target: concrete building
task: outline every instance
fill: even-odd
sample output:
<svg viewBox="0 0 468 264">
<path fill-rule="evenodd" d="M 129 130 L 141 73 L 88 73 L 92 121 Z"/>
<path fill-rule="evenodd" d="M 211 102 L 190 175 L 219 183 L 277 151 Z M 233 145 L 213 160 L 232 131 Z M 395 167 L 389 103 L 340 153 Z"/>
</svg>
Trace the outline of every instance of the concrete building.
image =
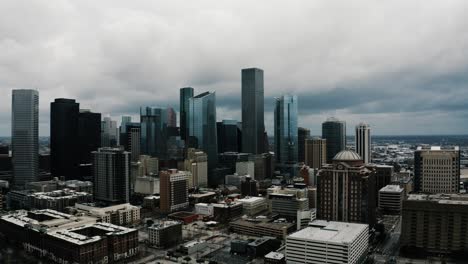
<svg viewBox="0 0 468 264">
<path fill-rule="evenodd" d="M 206 241 L 200 240 L 196 240 L 194 241 L 190 241 L 180 246 L 179 250 L 182 254 L 186 255 L 190 255 L 202 250 L 203 248 L 207 247 Z"/>
<path fill-rule="evenodd" d="M 372 167 L 366 167 L 361 158 L 356 152 L 348 150 L 338 153 L 333 159 L 333 163 L 324 165 L 318 174 L 317 195 L 317 218 L 330 221 L 339 221 L 361 223 L 366 223 L 373 227 L 377 218 L 375 213 L 377 200 L 375 188 L 375 169 Z"/>
<path fill-rule="evenodd" d="M 309 202 L 308 198 L 297 198 L 297 196 L 293 194 L 283 194 L 277 193 L 275 194 L 269 194 L 269 198 L 271 203 L 271 212 L 278 214 L 282 217 L 292 220 L 296 219 L 298 211 L 309 210 Z"/>
<path fill-rule="evenodd" d="M 214 212 L 214 209 L 212 204 L 202 203 L 199 203 L 195 204 L 195 213 L 200 215 L 209 216 L 213 216 Z"/>
<path fill-rule="evenodd" d="M 285 255 L 281 253 L 275 252 L 271 252 L 264 256 L 264 264 L 286 264 L 286 262 Z"/>
<path fill-rule="evenodd" d="M 123 262 L 127 259 L 137 255 L 139 250 L 138 245 L 138 231 L 135 229 L 123 227 L 106 223 L 98 223 L 96 218 L 84 216 L 79 217 L 66 214 L 51 210 L 39 210 L 35 211 L 16 211 L 0 217 L 0 232 L 10 239 L 22 245 L 26 253 L 37 257 L 44 258 L 57 263 L 76 263 L 80 264 L 97 263 L 110 263 Z"/>
<path fill-rule="evenodd" d="M 429 148 L 418 147 L 414 154 L 414 187 L 416 192 L 434 193 L 444 193 L 448 194 L 453 193 L 458 193 L 460 188 L 460 152 L 458 146 L 451 149 L 444 149 L 434 146 Z"/>
<path fill-rule="evenodd" d="M 33 190 L 37 192 L 49 192 L 66 189 L 72 190 L 78 192 L 84 192 L 92 194 L 93 192 L 93 183 L 89 181 L 83 181 L 75 180 L 63 181 L 56 178 L 51 179 L 53 180 L 48 181 L 28 182 L 25 186 L 25 190 Z"/>
<path fill-rule="evenodd" d="M 161 212 L 165 213 L 169 213 L 187 208 L 189 206 L 188 191 L 188 178 L 191 176 L 189 172 L 183 171 L 179 171 L 175 169 L 160 172 L 160 206 Z"/>
<path fill-rule="evenodd" d="M 162 220 L 156 222 L 150 227 L 148 228 L 149 234 L 149 243 L 154 246 L 160 248 L 168 248 L 174 246 L 178 244 L 182 241 L 182 222 L 170 220 Z"/>
<path fill-rule="evenodd" d="M 260 219 L 239 219 L 230 223 L 230 230 L 235 233 L 258 237 L 261 236 L 269 236 L 278 238 L 283 239 L 290 233 L 296 230 L 296 224 L 282 221 L 273 221 L 270 219 Z"/>
<path fill-rule="evenodd" d="M 339 222 L 313 221 L 311 226 L 296 232 L 290 235 L 286 238 L 286 259 L 287 263 L 296 264 L 313 264 L 317 263 L 350 264 L 361 263 L 367 256 L 369 233 L 369 229 L 367 225 L 363 224 L 358 224 Z"/>
<path fill-rule="evenodd" d="M 404 189 L 397 185 L 388 185 L 379 190 L 378 202 L 378 206 L 381 211 L 385 213 L 394 214 L 400 214 L 401 212 L 402 205 L 405 195 Z"/>
<path fill-rule="evenodd" d="M 13 173 L 13 181 L 16 188 L 23 188 L 26 183 L 29 182 L 38 180 L 39 172 L 39 145 L 38 141 L 39 121 L 39 94 L 37 90 L 15 89 L 12 93 L 12 135 L 11 142 Z"/>
<path fill-rule="evenodd" d="M 251 177 L 247 176 L 244 181 L 241 182 L 241 192 L 242 196 L 249 196 L 253 197 L 258 196 L 258 183 L 257 181 L 252 179 Z"/>
<path fill-rule="evenodd" d="M 327 150 L 326 143 L 326 139 L 317 138 L 314 138 L 310 139 L 306 139 L 305 142 L 305 164 L 311 168 L 316 169 L 320 169 L 324 163 L 325 164 L 326 164 Z"/>
<path fill-rule="evenodd" d="M 228 200 L 227 202 L 212 204 L 213 206 L 213 212 L 214 220 L 221 223 L 229 223 L 229 222 L 242 216 L 243 211 L 243 207 L 242 203 L 238 202 L 232 202 Z"/>
<path fill-rule="evenodd" d="M 88 203 L 93 201 L 93 195 L 89 193 L 83 192 L 78 192 L 71 190 L 65 189 L 63 190 L 59 190 L 48 192 L 40 192 L 32 193 L 28 195 L 28 202 L 29 206 L 23 209 L 49 209 L 63 212 L 67 207 L 73 206 L 77 203 Z"/>
<path fill-rule="evenodd" d="M 327 157 L 326 159 L 327 163 L 332 163 L 334 157 L 341 151 L 345 150 L 346 146 L 346 123 L 335 118 L 331 117 L 326 120 L 322 125 L 322 138 L 326 140 L 326 153 Z"/>
<path fill-rule="evenodd" d="M 92 204 L 76 203 L 75 207 L 78 211 L 86 213 L 88 215 L 95 217 L 99 219 L 103 222 L 122 226 L 129 225 L 134 225 L 140 223 L 140 208 L 136 206 L 133 206 L 128 203 L 105 207 L 97 207 Z"/>
<path fill-rule="evenodd" d="M 273 176 L 274 169 L 275 165 L 275 157 L 273 153 L 269 152 L 270 153 L 265 153 L 253 155 L 251 156 L 250 160 L 253 160 L 255 165 L 255 178 L 259 181 L 272 178 Z"/>
<path fill-rule="evenodd" d="M 151 195 L 160 193 L 160 182 L 159 178 L 148 176 L 145 176 L 141 177 L 137 177 L 136 179 L 134 192 L 140 194 Z"/>
<path fill-rule="evenodd" d="M 146 155 L 141 155 L 139 158 L 140 163 L 142 168 L 142 176 L 151 176 L 158 175 L 159 171 L 159 160 L 157 157 L 153 157 Z"/>
<path fill-rule="evenodd" d="M 101 148 L 96 151 L 92 152 L 94 159 L 93 167 L 94 181 L 94 194 L 95 200 L 111 204 L 129 203 L 130 195 L 130 153 L 120 148 Z"/>
<path fill-rule="evenodd" d="M 187 152 L 187 158 L 184 162 L 184 170 L 191 172 L 192 176 L 188 179 L 188 183 L 190 188 L 195 187 L 208 187 L 208 157 L 206 153 L 202 151 L 193 148 L 189 148 Z"/>
<path fill-rule="evenodd" d="M 255 165 L 253 161 L 242 161 L 240 162 L 236 162 L 236 173 L 239 175 L 248 175 L 253 179 L 255 179 Z"/>
<path fill-rule="evenodd" d="M 242 151 L 246 153 L 259 154 L 267 152 L 265 148 L 264 139 L 265 126 L 264 123 L 264 89 L 263 70 L 256 68 L 249 68 L 247 69 L 242 69 Z"/>
<path fill-rule="evenodd" d="M 468 229 L 468 195 L 452 194 L 448 195 L 438 194 L 433 195 L 423 194 L 410 194 L 407 200 L 403 200 L 401 242 L 402 252 L 420 252 L 425 254 L 444 255 L 466 255 L 468 251 L 467 247 L 468 243 L 468 237 L 466 233 Z"/>
<path fill-rule="evenodd" d="M 360 155 L 366 165 L 372 162 L 371 139 L 370 128 L 369 124 L 361 123 L 356 126 L 355 131 L 355 146 L 356 152 Z"/>
<path fill-rule="evenodd" d="M 253 216 L 265 211 L 268 210 L 268 204 L 266 199 L 261 197 L 248 197 L 241 199 L 236 200 L 241 203 L 243 207 L 243 214 Z"/>
</svg>

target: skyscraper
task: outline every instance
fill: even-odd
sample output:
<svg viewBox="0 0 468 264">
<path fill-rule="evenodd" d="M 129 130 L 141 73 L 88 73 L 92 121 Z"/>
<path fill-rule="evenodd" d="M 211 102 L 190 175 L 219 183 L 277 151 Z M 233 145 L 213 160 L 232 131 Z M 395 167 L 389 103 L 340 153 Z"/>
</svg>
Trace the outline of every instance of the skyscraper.
<svg viewBox="0 0 468 264">
<path fill-rule="evenodd" d="M 345 150 L 346 146 L 346 123 L 335 118 L 332 117 L 327 119 L 322 125 L 322 139 L 326 139 L 327 155 L 327 163 L 331 163 L 335 155 L 341 151 Z"/>
<path fill-rule="evenodd" d="M 355 143 L 356 151 L 362 158 L 364 162 L 364 163 L 368 164 L 372 162 L 371 155 L 372 154 L 371 149 L 371 141 L 370 128 L 369 124 L 361 123 L 356 126 L 355 133 L 356 131 L 355 138 Z"/>
<path fill-rule="evenodd" d="M 189 134 L 188 129 L 188 124 L 189 102 L 189 98 L 193 97 L 194 95 L 194 89 L 191 87 L 180 88 L 180 134 L 181 138 L 186 141 L 185 142 L 186 146 L 188 145 L 188 141 L 187 139 Z"/>
<path fill-rule="evenodd" d="M 123 148 L 127 151 L 131 153 L 131 161 L 136 163 L 139 159 L 140 155 L 140 150 L 141 144 L 140 140 L 141 136 L 141 127 L 140 123 L 130 122 L 125 124 L 126 128 L 125 129 L 126 132 L 123 134 L 121 134 L 121 145 L 125 147 Z"/>
<path fill-rule="evenodd" d="M 218 153 L 231 152 L 239 152 L 240 150 L 238 143 L 238 129 L 236 120 L 224 120 L 221 122 L 217 122 L 218 149 Z"/>
<path fill-rule="evenodd" d="M 305 128 L 299 127 L 298 130 L 298 161 L 300 162 L 304 162 L 305 160 L 305 142 L 310 136 L 310 130 Z"/>
<path fill-rule="evenodd" d="M 13 177 L 15 187 L 22 188 L 25 183 L 38 180 L 39 153 L 38 152 L 39 147 L 38 140 L 39 92 L 35 90 L 21 89 L 12 91 L 12 149 Z"/>
<path fill-rule="evenodd" d="M 112 204 L 128 203 L 130 198 L 130 153 L 125 151 L 121 148 L 114 148 L 104 147 L 92 152 L 94 159 L 93 165 L 94 183 L 93 181 L 94 189 L 94 196 L 95 200 Z"/>
<path fill-rule="evenodd" d="M 297 96 L 293 95 L 284 95 L 276 100 L 274 120 L 275 152 L 277 163 L 296 163 L 298 160 L 298 128 L 297 111 L 298 107 L 297 102 Z"/>
<path fill-rule="evenodd" d="M 125 137 L 127 126 L 127 124 L 132 122 L 132 120 L 131 116 L 122 116 L 121 118 L 121 122 L 119 132 L 119 145 L 123 146 L 124 144 L 125 146 L 125 141 L 126 141 Z"/>
<path fill-rule="evenodd" d="M 325 139 L 317 138 L 313 138 L 311 139 L 306 139 L 305 142 L 305 164 L 310 167 L 314 169 L 320 169 L 324 163 L 325 165 L 326 163 L 326 141 Z"/>
<path fill-rule="evenodd" d="M 101 123 L 101 145 L 104 147 L 113 147 L 118 145 L 118 134 L 119 134 L 117 126 L 117 122 L 109 117 L 104 117 L 103 121 Z"/>
<path fill-rule="evenodd" d="M 143 107 L 140 109 L 141 131 L 141 153 L 162 159 L 166 159 L 167 153 L 167 112 L 165 108 L 149 107 Z"/>
<path fill-rule="evenodd" d="M 264 134 L 265 130 L 264 121 L 264 89 L 263 70 L 256 68 L 251 68 L 247 69 L 242 69 L 242 151 L 246 153 L 259 154 L 266 152 L 265 147 L 265 141 Z"/>
<path fill-rule="evenodd" d="M 80 109 L 78 120 L 78 137 L 79 147 L 78 145 L 79 152 L 79 164 L 90 164 L 93 162 L 93 158 L 91 152 L 96 151 L 101 145 L 101 113 L 94 113 L 87 109 Z"/>
<path fill-rule="evenodd" d="M 177 171 L 176 169 L 172 169 L 167 171 L 160 171 L 160 208 L 162 213 L 168 213 L 186 208 L 189 206 L 188 191 L 188 182 L 189 172 L 181 171 Z"/>
<path fill-rule="evenodd" d="M 193 147 L 203 150 L 208 156 L 208 165 L 210 170 L 216 167 L 218 151 L 217 146 L 216 110 L 216 99 L 215 92 L 205 92 L 189 99 L 189 133 L 190 141 Z"/>
<path fill-rule="evenodd" d="M 60 98 L 51 103 L 50 120 L 50 140 L 51 162 L 51 172 L 54 177 L 59 177 L 63 176 L 68 180 L 76 179 L 79 173 L 78 169 L 79 165 L 79 151 L 78 130 L 79 108 L 79 103 L 72 99 L 66 99 Z"/>
<path fill-rule="evenodd" d="M 168 127 L 177 127 L 177 117 L 176 113 L 172 107 L 168 107 L 167 110 L 167 119 Z"/>
<path fill-rule="evenodd" d="M 443 149 L 440 147 L 434 146 L 429 148 L 418 147 L 414 154 L 414 189 L 416 192 L 433 193 L 458 193 L 460 186 L 460 151 L 458 146 L 450 149 Z"/>
</svg>

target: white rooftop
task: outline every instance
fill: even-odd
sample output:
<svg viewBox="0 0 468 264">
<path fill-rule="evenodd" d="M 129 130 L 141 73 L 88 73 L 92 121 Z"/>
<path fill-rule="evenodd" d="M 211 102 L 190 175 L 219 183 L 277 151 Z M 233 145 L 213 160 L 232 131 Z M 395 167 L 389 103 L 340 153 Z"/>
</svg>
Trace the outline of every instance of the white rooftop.
<svg viewBox="0 0 468 264">
<path fill-rule="evenodd" d="M 265 258 L 273 259 L 278 260 L 280 260 L 284 258 L 284 254 L 276 252 L 272 252 L 268 253 L 266 256 L 265 254 Z"/>
<path fill-rule="evenodd" d="M 384 186 L 384 187 L 380 189 L 380 192 L 403 192 L 404 189 L 402 188 L 398 185 L 388 185 Z"/>
<path fill-rule="evenodd" d="M 242 199 L 238 199 L 237 201 L 243 203 L 251 203 L 258 202 L 266 200 L 265 199 L 261 197 L 246 197 Z"/>
<path fill-rule="evenodd" d="M 351 243 L 363 232 L 367 232 L 368 225 L 364 224 L 350 223 L 345 222 L 321 221 L 316 221 L 310 222 L 310 226 L 292 234 L 287 237 L 290 238 L 294 238 L 312 241 L 321 241 L 329 243 L 343 243 L 347 244 Z"/>
</svg>

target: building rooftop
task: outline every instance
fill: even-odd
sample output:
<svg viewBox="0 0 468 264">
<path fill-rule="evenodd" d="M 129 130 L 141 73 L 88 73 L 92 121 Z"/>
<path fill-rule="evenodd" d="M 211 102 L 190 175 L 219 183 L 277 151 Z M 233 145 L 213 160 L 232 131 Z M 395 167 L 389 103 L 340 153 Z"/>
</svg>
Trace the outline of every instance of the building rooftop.
<svg viewBox="0 0 468 264">
<path fill-rule="evenodd" d="M 243 203 L 253 203 L 258 202 L 265 201 L 265 198 L 261 197 L 246 197 L 242 199 L 238 199 L 237 201 Z"/>
<path fill-rule="evenodd" d="M 332 159 L 335 161 L 349 161 L 358 160 L 362 160 L 362 159 L 359 154 L 354 151 L 350 150 L 344 150 L 335 155 L 336 156 Z"/>
<path fill-rule="evenodd" d="M 380 189 L 380 192 L 396 192 L 400 193 L 404 191 L 405 190 L 398 185 L 387 185 Z"/>
<path fill-rule="evenodd" d="M 266 257 L 264 258 L 279 260 L 281 260 L 285 258 L 284 254 L 277 252 L 271 252 L 264 256 Z"/>
<path fill-rule="evenodd" d="M 407 200 L 410 201 L 430 201 L 436 203 L 442 204 L 463 205 L 468 205 L 468 194 L 414 194 L 410 194 Z"/>
<path fill-rule="evenodd" d="M 149 229 L 159 230 L 164 229 L 168 227 L 181 224 L 181 222 L 172 220 L 160 220 L 162 221 L 155 222 Z"/>
<path fill-rule="evenodd" d="M 310 223 L 309 227 L 303 229 L 288 236 L 288 238 L 294 238 L 307 240 L 314 241 L 323 241 L 329 243 L 343 243 L 347 244 L 351 243 L 363 232 L 367 232 L 366 229 L 368 229 L 368 225 L 364 224 L 350 223 L 345 222 L 321 221 L 316 220 Z"/>
</svg>

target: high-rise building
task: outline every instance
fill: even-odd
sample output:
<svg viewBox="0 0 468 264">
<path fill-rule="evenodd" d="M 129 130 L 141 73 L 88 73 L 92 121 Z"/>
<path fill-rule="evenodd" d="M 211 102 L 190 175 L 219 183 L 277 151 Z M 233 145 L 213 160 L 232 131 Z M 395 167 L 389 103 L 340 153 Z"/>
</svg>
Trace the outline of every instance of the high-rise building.
<svg viewBox="0 0 468 264">
<path fill-rule="evenodd" d="M 109 117 L 104 117 L 103 121 L 101 123 L 101 143 L 102 147 L 114 147 L 118 145 L 118 134 L 119 134 L 117 126 L 117 122 Z"/>
<path fill-rule="evenodd" d="M 93 152 L 94 162 L 93 161 L 94 185 L 94 196 L 95 200 L 111 204 L 128 203 L 130 198 L 130 167 L 131 163 L 130 158 L 130 153 L 125 151 L 121 148 L 115 148 L 103 147 Z"/>
<path fill-rule="evenodd" d="M 331 163 L 336 154 L 346 149 L 346 123 L 335 118 L 332 117 L 327 119 L 322 125 L 322 138 L 326 140 L 326 145 L 327 163 Z"/>
<path fill-rule="evenodd" d="M 305 162 L 305 142 L 310 136 L 310 130 L 305 128 L 299 127 L 298 128 L 298 161 L 301 162 Z"/>
<path fill-rule="evenodd" d="M 167 153 L 167 129 L 168 125 L 167 120 L 167 112 L 165 108 L 149 107 L 143 107 L 140 109 L 141 131 L 141 148 L 140 150 L 142 154 L 148 155 L 156 157 L 160 159 L 166 159 Z"/>
<path fill-rule="evenodd" d="M 255 167 L 255 178 L 259 181 L 272 178 L 273 176 L 275 162 L 274 161 L 275 158 L 273 154 L 269 153 L 264 153 L 260 154 L 254 155 L 250 159 L 254 161 Z"/>
<path fill-rule="evenodd" d="M 361 123 L 356 126 L 355 133 L 355 147 L 356 151 L 362 158 L 365 164 L 368 164 L 372 162 L 371 140 L 370 128 L 369 124 Z"/>
<path fill-rule="evenodd" d="M 306 139 L 305 142 L 305 164 L 314 169 L 320 169 L 324 163 L 325 164 L 326 164 L 327 150 L 326 143 L 327 145 L 326 139 L 317 138 L 314 138 L 310 139 Z"/>
<path fill-rule="evenodd" d="M 124 133 L 121 133 L 120 137 L 121 145 L 122 146 L 123 146 L 125 150 L 131 153 L 131 161 L 134 162 L 138 162 L 140 155 L 141 141 L 140 143 L 141 135 L 141 127 L 140 123 L 131 122 L 127 122 L 125 125 Z"/>
<path fill-rule="evenodd" d="M 18 89 L 12 91 L 12 152 L 13 174 L 14 185 L 19 188 L 22 188 L 27 182 L 36 181 L 38 180 L 39 167 L 39 157 L 38 130 L 39 108 L 39 94 L 37 90 Z"/>
<path fill-rule="evenodd" d="M 122 116 L 121 118 L 121 122 L 119 132 L 119 145 L 123 146 L 125 145 L 127 128 L 127 124 L 131 123 L 132 121 L 132 120 L 131 116 Z"/>
<path fill-rule="evenodd" d="M 91 152 L 97 150 L 101 145 L 101 113 L 94 113 L 89 110 L 85 109 L 80 109 L 78 121 L 79 155 L 80 164 L 90 164 L 93 160 Z"/>
<path fill-rule="evenodd" d="M 190 109 L 189 108 L 189 98 L 192 98 L 194 95 L 194 89 L 191 87 L 180 88 L 180 135 L 182 139 L 186 141 L 186 147 L 188 144 L 189 127 L 188 125 L 189 121 L 188 120 L 189 115 L 188 114 Z"/>
<path fill-rule="evenodd" d="M 208 158 L 205 152 L 193 148 L 189 148 L 187 154 L 187 158 L 184 163 L 184 170 L 191 172 L 191 177 L 189 177 L 188 182 L 190 188 L 195 186 L 198 187 L 208 187 L 208 165 L 207 160 Z"/>
<path fill-rule="evenodd" d="M 51 162 L 51 172 L 54 177 L 60 177 L 64 176 L 68 180 L 76 179 L 79 174 L 79 146 L 78 135 L 79 103 L 72 99 L 66 99 L 60 98 L 51 103 L 50 120 L 50 140 Z"/>
<path fill-rule="evenodd" d="M 266 152 L 264 134 L 265 130 L 264 119 L 264 81 L 263 70 L 256 68 L 250 68 L 246 69 L 242 69 L 242 151 L 246 153 L 259 154 Z"/>
<path fill-rule="evenodd" d="M 433 146 L 429 148 L 418 147 L 414 154 L 414 189 L 416 192 L 435 193 L 458 193 L 460 186 L 460 154 L 459 147 L 455 147 L 451 149 L 441 149 L 443 148 Z"/>
<path fill-rule="evenodd" d="M 189 99 L 189 138 L 189 145 L 204 151 L 208 156 L 208 162 L 209 170 L 215 169 L 217 162 L 217 157 L 218 153 L 217 144 L 216 112 L 216 97 L 214 92 L 205 92 Z"/>
<path fill-rule="evenodd" d="M 167 110 L 167 121 L 168 127 L 177 127 L 177 117 L 176 113 L 172 107 L 168 107 Z"/>
<path fill-rule="evenodd" d="M 235 120 L 224 120 L 221 122 L 217 122 L 217 126 L 218 148 L 218 153 L 231 152 L 239 152 L 240 148 L 238 144 L 238 122 Z"/>
<path fill-rule="evenodd" d="M 275 147 L 276 163 L 296 163 L 298 160 L 298 122 L 297 115 L 298 111 L 297 96 L 293 95 L 284 95 L 281 97 L 276 99 L 275 112 L 274 117 Z"/>
<path fill-rule="evenodd" d="M 338 153 L 333 159 L 333 163 L 324 165 L 317 175 L 317 219 L 332 221 L 339 221 L 361 223 L 365 223 L 373 227 L 376 220 L 375 209 L 376 211 L 375 182 L 375 170 L 371 168 L 366 167 L 361 158 L 355 151 L 346 150 Z"/>
<path fill-rule="evenodd" d="M 169 213 L 189 207 L 188 192 L 188 182 L 189 172 L 179 171 L 175 169 L 160 172 L 160 206 L 161 212 L 165 213 Z"/>
</svg>

